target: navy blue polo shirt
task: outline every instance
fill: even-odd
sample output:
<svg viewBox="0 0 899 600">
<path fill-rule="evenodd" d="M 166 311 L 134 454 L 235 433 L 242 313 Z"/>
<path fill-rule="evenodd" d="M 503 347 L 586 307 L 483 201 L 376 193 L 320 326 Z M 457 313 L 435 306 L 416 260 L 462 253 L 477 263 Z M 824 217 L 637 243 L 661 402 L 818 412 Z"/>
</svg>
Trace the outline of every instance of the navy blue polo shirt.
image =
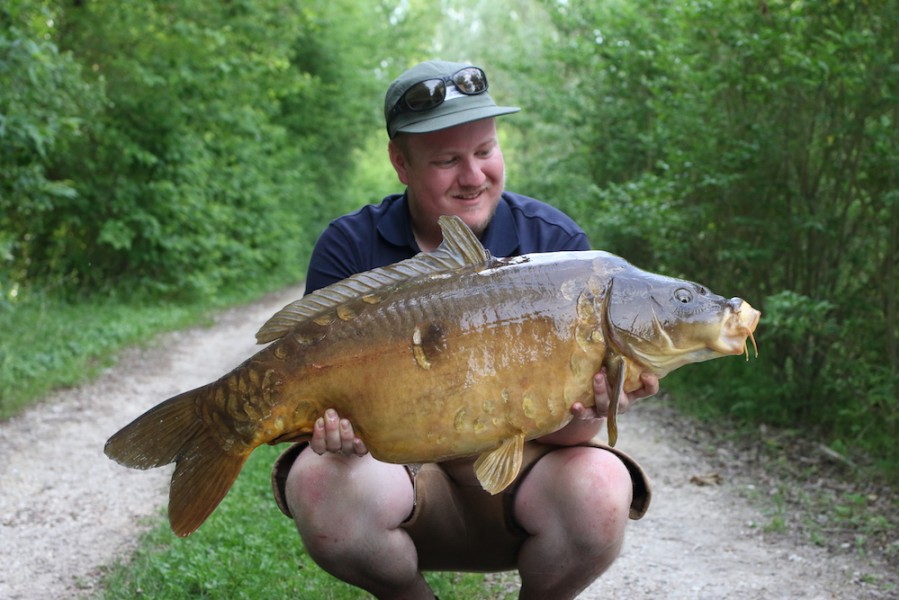
<svg viewBox="0 0 899 600">
<path fill-rule="evenodd" d="M 412 257 L 420 252 L 414 237 L 405 193 L 387 196 L 379 205 L 368 205 L 352 213 L 332 221 L 317 241 L 312 254 L 306 280 L 306 294 L 358 273 L 388 265 Z M 584 231 L 563 212 L 538 200 L 510 192 L 503 192 L 495 214 L 481 240 L 485 247 L 495 256 L 501 257 L 543 252 L 591 249 Z"/>
</svg>

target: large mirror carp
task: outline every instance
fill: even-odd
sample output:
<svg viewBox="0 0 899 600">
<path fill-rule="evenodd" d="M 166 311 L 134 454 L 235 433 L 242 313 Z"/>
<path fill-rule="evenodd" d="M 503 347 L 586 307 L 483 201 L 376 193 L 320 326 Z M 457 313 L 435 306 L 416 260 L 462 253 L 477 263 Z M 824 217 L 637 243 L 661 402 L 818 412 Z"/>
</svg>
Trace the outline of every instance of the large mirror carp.
<svg viewBox="0 0 899 600">
<path fill-rule="evenodd" d="M 514 479 L 520 468 L 524 442 L 558 430 L 571 419 L 570 407 L 576 402 L 593 406 L 592 376 L 606 365 L 613 398 L 608 417 L 609 443 L 617 441 L 616 405 L 618 394 L 640 388 L 639 375 L 647 371 L 662 377 L 683 365 L 746 352 L 761 313 L 741 299 L 716 296 L 699 284 L 642 271 L 615 255 L 598 251 L 540 253 L 508 258 L 492 257 L 458 217 L 440 217 L 444 240 L 439 248 L 394 265 L 361 273 L 303 297 L 275 314 L 257 333 L 257 342 L 270 344 L 219 380 L 164 401 L 113 435 L 105 445 L 105 454 L 125 466 L 144 469 L 176 463 L 170 488 L 169 517 L 173 532 L 185 537 L 197 529 L 225 496 L 251 452 L 261 444 L 309 438 L 315 421 L 330 407 L 349 420 L 375 459 L 397 463 L 422 463 L 477 455 L 476 475 L 487 492 L 498 493 Z"/>
</svg>

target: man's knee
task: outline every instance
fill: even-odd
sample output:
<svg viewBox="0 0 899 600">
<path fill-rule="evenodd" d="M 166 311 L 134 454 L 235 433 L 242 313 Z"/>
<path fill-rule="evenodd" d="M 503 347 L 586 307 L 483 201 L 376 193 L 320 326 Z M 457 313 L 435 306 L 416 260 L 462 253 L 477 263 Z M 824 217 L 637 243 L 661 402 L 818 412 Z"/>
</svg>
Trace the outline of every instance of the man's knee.
<svg viewBox="0 0 899 600">
<path fill-rule="evenodd" d="M 618 537 L 622 535 L 628 516 L 633 490 L 630 473 L 622 461 L 611 452 L 593 447 L 571 447 L 557 450 L 542 458 L 523 481 L 516 499 L 516 517 L 525 529 L 535 534 L 543 524 L 553 523 L 576 536 Z"/>
<path fill-rule="evenodd" d="M 632 497 L 633 485 L 629 471 L 622 461 L 612 453 L 598 448 L 586 447 L 559 450 L 567 455 L 566 466 L 557 472 L 558 484 L 570 489 L 574 502 L 586 502 L 595 507 L 597 502 L 609 509 L 620 509 L 626 520 Z"/>
<path fill-rule="evenodd" d="M 404 466 L 379 462 L 369 456 L 317 455 L 310 450 L 304 450 L 291 467 L 285 486 L 286 501 L 308 554 L 325 570 L 346 581 L 369 589 L 370 577 L 386 568 L 388 573 L 413 570 L 404 577 L 412 577 L 415 573 L 415 549 L 408 537 L 399 527 L 412 511 L 414 500 L 411 480 Z"/>
<path fill-rule="evenodd" d="M 359 531 L 371 527 L 396 528 L 411 512 L 415 497 L 411 482 L 404 466 L 380 462 L 369 456 L 318 455 L 308 449 L 300 454 L 289 471 L 285 486 L 286 502 L 301 531 L 320 528 L 354 530 Z M 368 526 L 359 528 L 362 521 Z"/>
</svg>

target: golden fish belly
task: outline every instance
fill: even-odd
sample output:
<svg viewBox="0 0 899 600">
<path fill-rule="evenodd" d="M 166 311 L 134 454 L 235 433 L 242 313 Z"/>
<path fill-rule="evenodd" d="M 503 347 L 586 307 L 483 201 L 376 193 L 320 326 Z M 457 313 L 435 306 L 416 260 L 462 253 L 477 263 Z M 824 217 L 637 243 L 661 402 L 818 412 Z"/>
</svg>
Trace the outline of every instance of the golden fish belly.
<svg viewBox="0 0 899 600">
<path fill-rule="evenodd" d="M 379 301 L 297 329 L 292 338 L 277 342 L 294 345 L 285 375 L 284 401 L 294 413 L 294 427 L 301 426 L 330 406 L 349 419 L 374 456 L 389 462 L 425 462 L 479 453 L 510 437 L 523 434 L 529 439 L 554 431 L 568 421 L 573 402 L 593 403 L 591 377 L 602 361 L 603 343 L 583 334 L 585 315 L 578 313 L 576 298 L 560 294 L 559 273 L 531 272 L 527 289 L 505 285 L 506 272 L 493 277 L 472 273 L 454 279 L 434 282 L 433 292 L 423 300 L 420 288 L 413 302 L 405 298 L 401 289 Z M 565 273 L 563 279 L 573 277 L 578 273 Z"/>
</svg>

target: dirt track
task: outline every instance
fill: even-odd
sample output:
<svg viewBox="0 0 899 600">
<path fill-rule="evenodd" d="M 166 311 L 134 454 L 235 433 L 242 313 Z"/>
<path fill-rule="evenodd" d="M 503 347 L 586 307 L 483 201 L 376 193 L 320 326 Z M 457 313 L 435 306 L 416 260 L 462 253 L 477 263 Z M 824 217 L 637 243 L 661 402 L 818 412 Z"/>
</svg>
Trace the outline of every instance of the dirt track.
<svg viewBox="0 0 899 600">
<path fill-rule="evenodd" d="M 103 443 L 116 429 L 160 400 L 220 376 L 255 351 L 252 334 L 276 310 L 301 294 L 297 287 L 220 315 L 213 327 L 161 336 L 150 348 L 127 350 L 115 366 L 91 384 L 56 393 L 40 406 L 0 426 L 0 599 L 77 598 L 95 593 L 100 566 L 129 553 L 147 516 L 154 516 L 165 503 L 169 469 L 141 472 L 121 468 L 103 456 Z M 730 474 L 735 470 L 732 459 L 725 471 L 679 435 L 671 420 L 678 419 L 659 400 L 640 404 L 622 419 L 620 445 L 643 463 L 655 486 L 653 505 L 645 519 L 631 523 L 623 554 L 609 572 L 582 595 L 581 599 L 772 599 L 889 598 L 898 593 L 896 576 L 881 565 L 849 555 L 838 556 L 789 536 L 767 536 L 763 531 L 767 518 L 745 500 L 740 488 L 752 484 Z M 723 481 L 704 486 L 691 483 L 693 476 L 723 475 Z"/>
</svg>

